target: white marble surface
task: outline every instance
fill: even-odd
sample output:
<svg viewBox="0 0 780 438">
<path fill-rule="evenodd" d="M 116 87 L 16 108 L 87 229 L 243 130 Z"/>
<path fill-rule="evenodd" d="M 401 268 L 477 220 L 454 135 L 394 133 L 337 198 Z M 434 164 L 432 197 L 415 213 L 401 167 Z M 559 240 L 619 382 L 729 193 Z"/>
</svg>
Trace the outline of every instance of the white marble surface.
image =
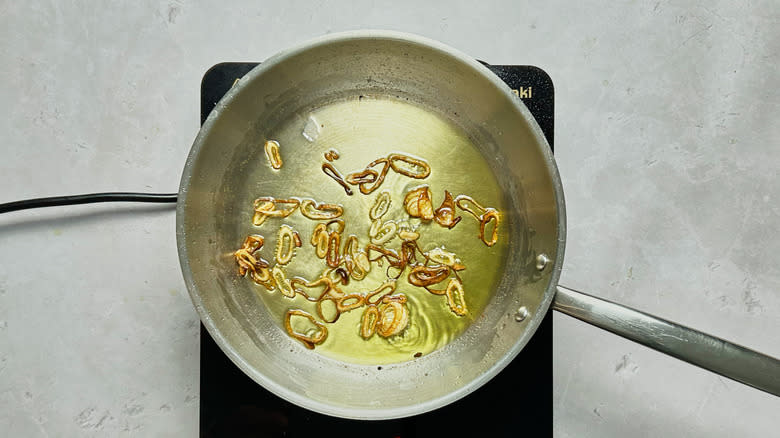
<svg viewBox="0 0 780 438">
<path fill-rule="evenodd" d="M 261 60 L 291 44 L 326 32 L 369 27 L 409 31 L 441 40 L 485 61 L 538 65 L 550 73 L 556 85 L 556 154 L 567 196 L 569 235 L 563 284 L 588 291 L 780 356 L 780 181 L 776 178 L 780 167 L 780 78 L 778 74 L 780 9 L 776 1 L 737 1 L 487 2 L 490 6 L 458 2 L 209 2 L 144 0 L 135 2 L 0 2 L 0 152 L 0 202 L 30 197 L 109 190 L 176 191 L 182 165 L 198 126 L 198 92 L 201 75 L 216 62 Z M 197 436 L 198 394 L 198 321 L 180 276 L 174 239 L 174 213 L 170 208 L 85 206 L 0 215 L 0 428 L 5 436 Z M 554 433 L 561 437 L 690 436 L 695 437 L 778 436 L 780 399 L 705 372 L 561 315 L 555 315 Z"/>
</svg>

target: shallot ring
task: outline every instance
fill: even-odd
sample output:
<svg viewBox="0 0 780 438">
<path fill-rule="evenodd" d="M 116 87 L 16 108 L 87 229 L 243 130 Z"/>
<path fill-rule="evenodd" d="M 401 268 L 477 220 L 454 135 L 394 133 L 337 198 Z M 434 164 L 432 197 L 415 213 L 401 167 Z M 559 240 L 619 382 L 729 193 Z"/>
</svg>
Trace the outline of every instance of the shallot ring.
<svg viewBox="0 0 780 438">
<path fill-rule="evenodd" d="M 395 291 L 396 287 L 396 281 L 387 281 L 383 283 L 377 288 L 369 292 L 366 296 L 366 302 L 370 305 L 374 305 L 378 303 L 385 297 L 391 294 Z M 384 290 L 389 289 L 386 291 Z"/>
<path fill-rule="evenodd" d="M 456 279 L 451 279 L 447 286 L 445 293 L 447 298 L 448 305 L 452 311 L 454 313 L 459 316 L 463 316 L 468 312 L 465 300 L 465 294 L 461 282 Z"/>
<path fill-rule="evenodd" d="M 377 219 L 374 223 L 378 222 L 381 224 L 371 238 L 371 243 L 377 245 L 381 245 L 393 239 L 395 236 L 398 227 L 396 223 L 392 221 L 388 221 L 383 223 L 382 224 L 380 219 Z M 372 228 L 374 228 L 373 223 L 372 224 Z M 371 231 L 369 229 L 369 234 Z"/>
<path fill-rule="evenodd" d="M 379 312 L 376 305 L 371 304 L 365 309 L 361 318 L 361 325 L 360 334 L 364 339 L 368 339 L 375 333 L 376 329 L 377 322 L 379 318 Z"/>
<path fill-rule="evenodd" d="M 494 209 L 488 209 L 482 216 L 480 219 L 480 229 L 479 238 L 489 247 L 493 246 L 497 242 L 498 236 L 498 228 L 500 221 L 500 217 L 498 212 Z M 491 234 L 490 240 L 485 240 L 485 229 L 487 225 L 491 220 L 495 220 L 495 225 Z"/>
<path fill-rule="evenodd" d="M 306 217 L 313 220 L 330 220 L 342 216 L 343 212 L 343 208 L 339 205 L 335 204 L 323 203 L 318 204 L 312 199 L 302 199 L 300 203 L 300 212 Z"/>
<path fill-rule="evenodd" d="M 347 175 L 345 180 L 350 184 L 354 185 L 365 184 L 369 184 L 375 182 L 379 176 L 378 172 L 372 169 L 364 169 L 364 170 L 352 173 Z"/>
<path fill-rule="evenodd" d="M 373 205 L 369 211 L 369 217 L 372 221 L 377 220 L 384 216 L 387 212 L 392 202 L 392 200 L 389 192 L 385 190 L 380 193 L 377 197 Z"/>
<path fill-rule="evenodd" d="M 292 288 L 294 292 L 301 295 L 307 300 L 311 302 L 315 302 L 320 298 L 316 298 L 309 295 L 300 287 L 297 287 L 297 285 L 302 285 L 300 286 L 306 287 L 311 282 L 301 277 L 293 277 L 289 279 Z"/>
<path fill-rule="evenodd" d="M 397 232 L 398 237 L 402 240 L 405 241 L 415 241 L 420 238 L 420 233 L 403 229 L 402 229 Z"/>
<path fill-rule="evenodd" d="M 235 251 L 233 254 L 238 265 L 238 272 L 240 276 L 244 276 L 251 271 L 253 280 L 257 277 L 255 273 L 257 269 L 268 268 L 268 262 L 259 257 L 255 257 L 254 253 L 261 249 L 264 243 L 263 237 L 259 235 L 248 235 L 244 241 L 241 248 Z"/>
<path fill-rule="evenodd" d="M 329 234 L 328 241 L 327 251 L 326 256 L 326 262 L 329 267 L 333 268 L 337 268 L 340 263 L 340 256 L 339 252 L 340 246 L 340 233 L 334 231 Z"/>
<path fill-rule="evenodd" d="M 339 159 L 340 156 L 338 152 L 334 149 L 330 149 L 324 153 L 324 158 L 329 161 L 333 161 Z"/>
<path fill-rule="evenodd" d="M 407 302 L 407 297 L 405 294 L 401 293 L 402 294 L 384 296 L 381 301 L 383 302 L 381 303 L 387 303 L 392 301 L 404 304 Z"/>
<path fill-rule="evenodd" d="M 387 158 L 379 158 L 368 165 L 364 170 L 353 173 L 347 176 L 347 180 L 358 184 L 360 192 L 363 194 L 370 194 L 382 184 L 390 168 L 390 163 Z M 383 169 L 379 172 L 371 169 L 379 164 L 384 164 Z"/>
<path fill-rule="evenodd" d="M 362 252 L 359 248 L 359 242 L 357 236 L 353 235 L 350 235 L 345 242 L 343 250 L 342 259 L 347 272 L 352 278 L 358 281 L 362 280 L 366 276 L 367 271 L 357 259 Z"/>
<path fill-rule="evenodd" d="M 457 259 L 455 254 L 451 252 L 445 250 L 441 248 L 434 248 L 423 255 L 428 259 L 436 263 L 448 266 L 452 266 L 457 263 Z"/>
<path fill-rule="evenodd" d="M 327 253 L 329 236 L 325 224 L 319 223 L 315 228 L 313 232 L 311 237 L 310 242 L 315 248 L 315 254 L 321 259 L 326 257 Z"/>
<path fill-rule="evenodd" d="M 458 195 L 454 200 L 457 207 L 465 211 L 474 216 L 476 220 L 480 221 L 482 216 L 487 210 L 471 197 L 467 195 Z M 475 211 L 471 206 L 467 205 L 467 203 L 471 204 L 479 211 Z"/>
<path fill-rule="evenodd" d="M 264 240 L 263 236 L 259 235 L 250 235 L 246 237 L 241 249 L 245 249 L 251 252 L 253 252 L 261 248 L 264 244 Z"/>
<path fill-rule="evenodd" d="M 430 175 L 431 169 L 430 165 L 426 161 L 402 154 L 396 153 L 392 153 L 387 158 L 390 165 L 393 170 L 398 173 L 405 176 L 416 179 L 423 179 Z M 396 161 L 401 161 L 407 163 L 420 169 L 421 171 L 417 173 L 414 173 L 397 165 Z"/>
<path fill-rule="evenodd" d="M 312 282 L 308 282 L 304 279 L 299 277 L 293 277 L 290 281 L 295 291 L 305 297 L 309 301 L 315 302 L 327 295 L 332 295 L 339 296 L 343 295 L 343 292 L 335 286 L 330 278 L 325 275 Z M 311 289 L 320 286 L 324 286 L 323 290 L 318 297 L 313 297 L 309 295 L 299 287 L 295 287 L 300 284 L 304 287 Z M 336 292 L 335 294 L 331 293 L 334 291 Z"/>
<path fill-rule="evenodd" d="M 272 268 L 271 273 L 272 278 L 279 290 L 281 294 L 288 298 L 294 298 L 296 293 L 292 286 L 290 281 L 286 277 L 284 271 L 277 265 Z"/>
<path fill-rule="evenodd" d="M 347 294 L 340 298 L 336 302 L 337 310 L 341 313 L 347 312 L 353 310 L 362 306 L 365 304 L 365 296 L 361 294 L 357 293 L 350 293 L 352 294 Z M 357 300 L 353 303 L 349 304 L 344 304 L 348 300 Z"/>
<path fill-rule="evenodd" d="M 278 264 L 285 265 L 289 263 L 293 257 L 296 246 L 295 245 L 295 232 L 290 226 L 283 224 L 280 228 L 278 234 L 275 254 L 276 260 Z"/>
<path fill-rule="evenodd" d="M 256 270 L 249 273 L 251 279 L 256 283 L 264 287 L 270 291 L 274 290 L 276 286 L 275 282 L 271 273 L 271 270 L 266 267 L 261 268 Z"/>
<path fill-rule="evenodd" d="M 450 268 L 446 266 L 437 266 L 431 267 L 419 265 L 414 267 L 408 275 L 408 280 L 410 284 L 420 287 L 424 287 L 439 283 L 445 280 L 449 274 Z"/>
<path fill-rule="evenodd" d="M 329 295 L 326 293 L 316 301 L 316 311 L 318 315 L 324 322 L 329 323 L 335 323 L 339 318 L 341 313 L 338 309 L 338 299 L 334 297 Z M 322 309 L 322 303 L 325 301 L 332 301 L 336 307 L 336 313 L 334 319 L 329 319 L 324 316 Z"/>
<path fill-rule="evenodd" d="M 260 227 L 267 217 L 282 218 L 286 217 L 293 213 L 299 206 L 299 201 L 296 199 L 276 199 L 272 197 L 263 197 L 255 199 L 254 203 L 254 209 L 253 224 Z M 278 208 L 279 203 L 280 204 L 286 207 Z"/>
<path fill-rule="evenodd" d="M 280 145 L 277 141 L 273 140 L 269 140 L 265 142 L 264 147 L 266 157 L 270 165 L 273 169 L 278 170 L 282 168 L 283 162 L 280 153 Z"/>
<path fill-rule="evenodd" d="M 286 312 L 284 322 L 285 328 L 290 336 L 302 342 L 307 349 L 314 349 L 314 346 L 323 342 L 328 337 L 328 332 L 325 325 L 315 320 L 313 316 L 308 313 L 301 310 L 291 309 Z M 292 316 L 300 316 L 305 318 L 312 322 L 319 330 L 315 336 L 308 336 L 294 331 L 292 327 L 291 320 Z"/>
<path fill-rule="evenodd" d="M 397 301 L 390 301 L 386 303 L 383 303 L 379 309 L 380 314 L 377 322 L 376 331 L 380 336 L 385 337 L 396 335 L 405 329 L 408 324 L 408 312 L 403 304 Z M 393 319 L 388 322 L 387 314 L 388 310 L 393 312 Z"/>
</svg>

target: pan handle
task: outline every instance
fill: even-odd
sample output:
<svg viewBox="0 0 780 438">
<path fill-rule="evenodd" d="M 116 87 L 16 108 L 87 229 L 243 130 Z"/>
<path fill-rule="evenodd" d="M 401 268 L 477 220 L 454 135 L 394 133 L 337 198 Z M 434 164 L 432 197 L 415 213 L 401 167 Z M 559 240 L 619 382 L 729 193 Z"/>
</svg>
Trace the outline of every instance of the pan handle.
<svg viewBox="0 0 780 438">
<path fill-rule="evenodd" d="M 774 395 L 780 397 L 780 360 L 724 340 L 628 307 L 557 285 L 557 291 L 553 303 L 554 309 L 578 319 L 648 347 Z"/>
</svg>

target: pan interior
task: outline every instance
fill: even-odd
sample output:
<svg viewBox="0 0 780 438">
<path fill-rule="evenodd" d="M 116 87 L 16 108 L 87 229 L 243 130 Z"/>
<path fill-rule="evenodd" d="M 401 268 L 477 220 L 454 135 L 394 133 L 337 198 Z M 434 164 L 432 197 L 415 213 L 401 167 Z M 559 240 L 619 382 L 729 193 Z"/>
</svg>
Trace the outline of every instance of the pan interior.
<svg viewBox="0 0 780 438">
<path fill-rule="evenodd" d="M 246 75 L 216 108 L 197 137 L 183 174 L 177 218 L 177 234 L 183 272 L 191 295 L 205 325 L 225 353 L 252 378 L 277 395 L 315 411 L 343 417 L 367 419 L 402 417 L 433 409 L 465 395 L 495 374 L 524 346 L 548 308 L 552 295 L 550 284 L 557 281 L 562 253 L 562 197 L 555 183 L 557 176 L 542 136 L 525 108 L 498 79 L 471 59 L 431 41 L 390 33 L 334 35 L 277 55 Z M 468 303 L 474 320 L 460 321 L 462 333 L 451 342 L 426 344 L 423 357 L 406 360 L 416 347 L 381 357 L 382 368 L 346 356 L 338 348 L 309 351 L 279 328 L 279 311 L 250 280 L 238 277 L 232 253 L 250 231 L 252 200 L 261 195 L 310 197 L 322 202 L 345 198 L 343 190 L 321 172 L 322 150 L 333 147 L 342 154 L 334 164 L 343 174 L 363 168 L 368 162 L 397 150 L 428 159 L 434 172 L 428 182 L 389 176 L 382 188 L 391 190 L 396 209 L 400 207 L 399 195 L 412 185 L 431 184 L 435 203 L 441 202 L 444 189 L 480 197 L 502 209 L 500 245 L 488 257 L 478 253 L 472 266 L 464 253 L 463 260 L 476 281 L 486 285 L 484 294 L 471 294 L 476 300 Z M 262 145 L 266 139 L 279 139 L 285 166 L 278 172 L 271 172 L 264 160 Z M 347 201 L 365 206 L 346 210 L 364 215 L 375 197 L 356 194 Z M 542 252 L 555 262 L 543 272 L 536 270 L 536 256 Z M 478 227 L 473 218 L 465 217 L 458 227 L 471 228 L 476 243 Z M 290 223 L 308 238 L 310 227 L 291 218 Z M 518 322 L 514 315 L 521 305 L 529 311 L 530 317 Z M 305 241 L 296 258 L 312 252 Z M 300 176 L 296 181 L 278 177 L 288 172 Z M 275 241 L 268 235 L 267 259 Z M 346 222 L 366 224 L 364 220 L 346 218 Z M 442 187 L 437 183 L 452 183 L 459 187 Z M 443 233 L 432 226 L 429 233 Z M 277 230 L 281 220 L 268 229 Z"/>
<path fill-rule="evenodd" d="M 398 95 L 381 95 L 374 93 L 348 96 L 305 112 L 296 112 L 278 126 L 258 126 L 260 142 L 249 148 L 247 159 L 239 161 L 235 172 L 245 175 L 245 184 L 237 189 L 242 191 L 241 217 L 252 218 L 252 200 L 261 195 L 283 199 L 294 196 L 343 205 L 345 228 L 341 235 L 342 246 L 349 235 L 355 235 L 363 248 L 369 241 L 369 211 L 382 191 L 391 195 L 390 209 L 379 220 L 415 229 L 421 236 L 416 242 L 421 252 L 443 248 L 456 254 L 467 268 L 458 274 L 463 282 L 468 313 L 459 317 L 451 311 L 444 295 L 434 295 L 409 283 L 405 274 L 396 281 L 396 293 L 402 293 L 409 299 L 405 306 L 410 312 L 408 329 L 399 335 L 386 338 L 375 335 L 364 341 L 358 334 L 365 305 L 341 314 L 335 323 L 326 325 L 329 335 L 314 351 L 348 362 L 375 365 L 404 362 L 435 351 L 457 336 L 481 313 L 498 284 L 504 269 L 509 234 L 500 225 L 498 243 L 489 248 L 478 237 L 479 221 L 460 210 L 461 223 L 449 230 L 432 221 L 410 219 L 403 206 L 404 194 L 422 185 L 430 187 L 436 207 L 443 200 L 445 189 L 455 195 L 468 194 L 484 205 L 504 211 L 501 189 L 491 170 L 464 130 L 445 118 Z M 431 174 L 423 179 L 414 179 L 389 171 L 381 187 L 369 194 L 363 194 L 354 186 L 351 195 L 321 170 L 324 152 L 332 149 L 338 151 L 340 157 L 331 163 L 342 175 L 361 170 L 374 160 L 399 152 L 425 159 L 431 166 Z M 283 222 L 299 232 L 305 244 L 284 268 L 288 276 L 317 279 L 326 266 L 309 243 L 312 230 L 318 224 L 298 213 L 282 219 L 269 219 L 260 227 L 253 227 L 249 219 L 238 226 L 237 235 L 259 233 L 265 237 L 264 257 L 271 261 L 277 244 L 276 231 Z M 287 309 L 299 309 L 316 316 L 316 305 L 298 294 L 293 301 L 278 293 L 253 284 L 247 279 L 246 284 L 267 307 L 281 329 Z M 375 265 L 363 280 L 340 286 L 345 293 L 366 293 L 388 281 L 387 261 L 381 266 Z M 281 145 L 283 168 L 276 172 L 268 165 L 262 145 L 265 139 L 273 139 Z M 381 245 L 401 254 L 401 240 L 396 237 Z M 445 281 L 432 287 L 443 289 L 449 284 Z M 417 252 L 416 259 L 423 263 L 422 253 Z"/>
</svg>

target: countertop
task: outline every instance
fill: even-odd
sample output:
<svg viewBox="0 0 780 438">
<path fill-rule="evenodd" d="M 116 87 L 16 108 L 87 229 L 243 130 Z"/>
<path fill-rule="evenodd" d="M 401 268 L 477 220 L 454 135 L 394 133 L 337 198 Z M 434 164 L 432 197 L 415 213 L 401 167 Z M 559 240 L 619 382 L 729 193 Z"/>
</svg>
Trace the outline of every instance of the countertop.
<svg viewBox="0 0 780 438">
<path fill-rule="evenodd" d="M 439 40 L 493 64 L 531 64 L 547 70 L 556 85 L 556 157 L 567 197 L 568 237 L 562 283 L 708 332 L 776 357 L 780 356 L 780 146 L 780 74 L 780 9 L 775 1 L 461 2 L 200 2 L 172 0 L 111 3 L 38 1 L 0 3 L 0 135 L 0 202 L 34 197 L 106 191 L 176 192 L 186 154 L 198 130 L 200 78 L 211 65 L 224 61 L 260 61 L 290 45 L 326 33 L 359 28 L 384 28 L 416 33 Z M 198 436 L 199 322 L 181 277 L 175 244 L 174 211 L 170 206 L 91 205 L 18 212 L 0 216 L 0 428 L 6 436 Z M 779 425 L 780 399 L 655 352 L 557 313 L 554 318 L 554 431 L 558 437 L 684 436 L 689 437 L 776 436 Z"/>
</svg>

